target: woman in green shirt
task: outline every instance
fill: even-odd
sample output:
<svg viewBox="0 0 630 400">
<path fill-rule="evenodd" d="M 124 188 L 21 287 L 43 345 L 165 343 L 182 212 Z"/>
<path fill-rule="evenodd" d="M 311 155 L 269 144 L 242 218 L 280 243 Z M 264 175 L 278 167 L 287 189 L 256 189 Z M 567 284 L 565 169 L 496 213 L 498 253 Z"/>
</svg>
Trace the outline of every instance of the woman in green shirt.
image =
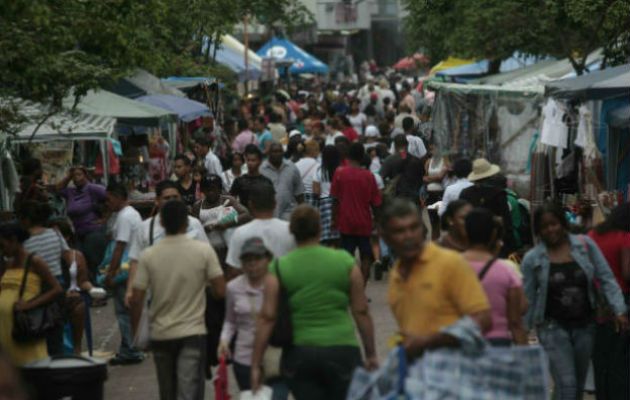
<svg viewBox="0 0 630 400">
<path fill-rule="evenodd" d="M 320 245 L 320 220 L 318 211 L 310 206 L 301 204 L 291 215 L 290 230 L 295 237 L 298 248 L 270 265 L 270 272 L 265 281 L 265 295 L 257 326 L 252 363 L 252 387 L 255 391 L 260 387 L 261 377 L 260 364 L 276 319 L 280 284 L 275 275 L 275 267 L 279 268 L 283 287 L 288 291 L 293 329 L 293 347 L 284 350 L 282 361 L 283 373 L 296 400 L 345 399 L 354 369 L 361 364 L 361 355 L 352 318 L 358 328 L 366 356 L 365 366 L 373 370 L 377 365 L 374 342 L 374 329 L 364 290 L 363 277 L 353 258 L 344 251 L 327 248 Z"/>
</svg>

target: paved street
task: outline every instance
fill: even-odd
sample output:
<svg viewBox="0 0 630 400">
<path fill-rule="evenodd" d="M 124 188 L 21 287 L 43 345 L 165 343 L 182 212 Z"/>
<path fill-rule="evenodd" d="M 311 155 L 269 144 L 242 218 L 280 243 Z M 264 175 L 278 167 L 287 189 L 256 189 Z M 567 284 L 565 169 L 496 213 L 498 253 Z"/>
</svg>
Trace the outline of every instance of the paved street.
<svg viewBox="0 0 630 400">
<path fill-rule="evenodd" d="M 153 362 L 149 353 L 146 361 L 139 365 L 120 367 L 108 367 L 109 377 L 105 386 L 105 398 L 118 400 L 135 399 L 158 399 L 158 387 Z M 367 292 L 371 300 L 370 306 L 373 315 L 376 333 L 376 341 L 379 357 L 384 357 L 387 353 L 387 339 L 397 330 L 386 303 L 386 280 L 380 282 L 370 282 Z M 93 308 L 92 313 L 94 329 L 95 348 L 100 353 L 107 353 L 112 354 L 117 348 L 120 339 L 111 301 L 109 301 L 108 306 L 101 308 Z M 213 392 L 212 383 L 207 381 L 206 399 L 213 399 Z M 230 379 L 230 393 L 234 396 L 238 394 L 234 379 Z"/>
</svg>

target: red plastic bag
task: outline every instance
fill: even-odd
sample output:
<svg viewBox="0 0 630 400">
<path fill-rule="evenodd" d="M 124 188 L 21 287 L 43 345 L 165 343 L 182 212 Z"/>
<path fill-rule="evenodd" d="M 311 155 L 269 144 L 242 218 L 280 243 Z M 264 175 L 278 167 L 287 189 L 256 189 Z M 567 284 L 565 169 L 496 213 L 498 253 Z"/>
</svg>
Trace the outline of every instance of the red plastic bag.
<svg viewBox="0 0 630 400">
<path fill-rule="evenodd" d="M 219 360 L 219 364 L 214 381 L 215 395 L 215 400 L 230 400 L 230 396 L 228 390 L 228 374 L 226 358 L 223 355 Z"/>
</svg>

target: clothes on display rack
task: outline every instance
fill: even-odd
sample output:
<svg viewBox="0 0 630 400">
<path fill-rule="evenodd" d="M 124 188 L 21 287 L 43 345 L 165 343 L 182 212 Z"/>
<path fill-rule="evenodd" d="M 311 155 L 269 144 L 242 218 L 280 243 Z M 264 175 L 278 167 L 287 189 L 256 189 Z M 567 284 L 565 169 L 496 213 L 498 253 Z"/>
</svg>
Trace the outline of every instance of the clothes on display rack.
<svg viewBox="0 0 630 400">
<path fill-rule="evenodd" d="M 567 148 L 567 143 L 569 130 L 566 122 L 566 112 L 564 106 L 554 99 L 550 98 L 542 109 L 543 119 L 543 123 L 541 133 L 541 143 L 551 146 L 563 149 Z"/>
</svg>

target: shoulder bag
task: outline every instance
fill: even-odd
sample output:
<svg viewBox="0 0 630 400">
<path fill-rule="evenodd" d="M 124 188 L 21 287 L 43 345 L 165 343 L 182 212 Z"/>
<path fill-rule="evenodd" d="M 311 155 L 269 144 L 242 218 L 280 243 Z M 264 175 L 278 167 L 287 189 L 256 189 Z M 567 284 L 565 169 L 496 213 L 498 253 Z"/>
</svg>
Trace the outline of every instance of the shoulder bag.
<svg viewBox="0 0 630 400">
<path fill-rule="evenodd" d="M 601 323 L 613 319 L 615 314 L 604 293 L 599 280 L 595 276 L 592 283 L 595 296 L 595 318 L 598 323 Z M 595 262 L 592 257 L 590 249 L 584 235 L 579 235 L 579 239 L 588 257 L 590 263 L 592 264 L 594 269 L 596 269 Z"/>
<path fill-rule="evenodd" d="M 497 257 L 495 257 L 493 258 L 487 262 L 483 269 L 479 272 L 478 277 L 479 281 L 483 281 L 483 280 L 485 276 L 488 272 L 497 259 Z"/>
<path fill-rule="evenodd" d="M 43 339 L 64 321 L 61 307 L 57 301 L 53 301 L 48 304 L 29 310 L 18 310 L 14 309 L 13 313 L 14 317 L 14 321 L 12 331 L 12 337 L 17 342 L 26 342 Z M 27 278 L 32 261 L 33 254 L 29 254 L 24 267 L 24 273 L 19 292 L 18 300 L 22 300 L 25 289 Z"/>
<path fill-rule="evenodd" d="M 293 342 L 293 329 L 291 317 L 291 312 L 288 292 L 283 284 L 278 259 L 275 259 L 274 267 L 279 284 L 279 291 L 276 321 L 269 340 L 271 346 L 284 348 L 292 346 Z"/>
</svg>

